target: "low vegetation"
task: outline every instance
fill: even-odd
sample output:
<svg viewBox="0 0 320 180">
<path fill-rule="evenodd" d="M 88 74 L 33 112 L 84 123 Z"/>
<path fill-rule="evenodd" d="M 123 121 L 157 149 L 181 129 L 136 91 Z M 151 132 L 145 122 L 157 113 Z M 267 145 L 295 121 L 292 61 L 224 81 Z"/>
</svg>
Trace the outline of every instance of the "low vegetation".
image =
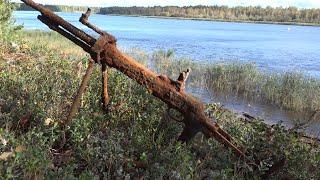
<svg viewBox="0 0 320 180">
<path fill-rule="evenodd" d="M 320 175 L 318 169 L 320 162 L 319 144 L 317 140 L 305 138 L 296 133 L 286 131 L 281 125 L 267 126 L 259 119 L 253 119 L 249 124 L 244 118 L 225 110 L 221 109 L 219 104 L 208 104 L 207 109 L 207 115 L 216 118 L 220 125 L 234 136 L 248 150 L 248 158 L 261 162 L 254 166 L 236 158 L 230 151 L 212 139 L 208 140 L 200 134 L 188 146 L 175 141 L 182 129 L 181 124 L 171 120 L 166 114 L 166 106 L 151 95 L 143 88 L 116 71 L 110 71 L 110 86 L 111 106 L 122 106 L 106 115 L 100 108 L 100 85 L 99 68 L 96 69 L 87 91 L 83 97 L 80 111 L 69 128 L 63 131 L 60 124 L 66 117 L 72 101 L 72 97 L 76 91 L 87 64 L 87 57 L 82 55 L 75 46 L 53 33 L 29 32 L 21 35 L 18 48 L 9 47 L 0 57 L 0 141 L 0 176 L 6 179 L 19 178 L 34 178 L 82 179 L 103 178 L 107 179 L 116 178 L 131 178 L 210 179 L 214 178 L 225 179 L 235 178 L 239 179 L 256 178 L 267 176 L 276 179 L 283 178 L 318 179 Z M 130 51 L 129 54 L 139 59 L 143 64 L 147 57 L 137 51 Z M 61 139 L 62 134 L 66 134 L 66 142 Z M 43 41 L 36 40 L 32 41 L 33 37 L 37 37 Z M 165 55 L 167 59 L 171 57 L 170 52 Z M 65 53 L 60 47 L 66 47 Z"/>
<path fill-rule="evenodd" d="M 7 32 L 6 37 L 1 36 L 0 59 L 0 175 L 2 179 L 138 179 L 257 179 L 261 178 L 282 179 L 320 179 L 320 173 L 320 145 L 318 140 L 306 138 L 293 130 L 287 131 L 280 125 L 268 126 L 261 120 L 252 118 L 248 119 L 224 109 L 217 103 L 208 104 L 206 112 L 208 116 L 212 117 L 244 147 L 250 161 L 245 161 L 234 156 L 232 152 L 212 139 L 207 139 L 200 134 L 190 144 L 182 144 L 176 141 L 177 137 L 182 129 L 181 124 L 172 120 L 166 113 L 167 106 L 150 95 L 148 91 L 115 70 L 110 70 L 109 86 L 111 100 L 110 105 L 117 108 L 107 114 L 101 110 L 100 95 L 101 91 L 99 68 L 95 69 L 87 91 L 83 96 L 79 112 L 72 123 L 66 129 L 60 124 L 65 119 L 72 102 L 72 96 L 75 94 L 88 63 L 88 57 L 77 47 L 55 33 L 33 32 L 21 32 L 17 34 L 18 38 L 13 38 L 12 30 Z M 176 72 L 171 64 L 178 63 L 176 67 L 184 68 L 191 64 L 186 61 L 171 62 L 173 52 L 157 53 L 150 60 L 148 55 L 135 50 L 126 52 L 146 65 L 156 61 L 158 57 L 164 57 L 161 65 L 150 64 L 153 68 L 160 72 L 165 71 L 174 76 Z M 10 18 L 0 24 L 0 29 L 11 28 L 3 25 L 10 22 Z M 194 71 L 200 73 L 199 66 L 194 66 Z M 0 0 L 0 7 L 9 5 Z M 195 76 L 190 80 L 197 83 L 196 78 L 202 78 Z M 247 163 L 251 161 L 256 164 Z"/>
</svg>

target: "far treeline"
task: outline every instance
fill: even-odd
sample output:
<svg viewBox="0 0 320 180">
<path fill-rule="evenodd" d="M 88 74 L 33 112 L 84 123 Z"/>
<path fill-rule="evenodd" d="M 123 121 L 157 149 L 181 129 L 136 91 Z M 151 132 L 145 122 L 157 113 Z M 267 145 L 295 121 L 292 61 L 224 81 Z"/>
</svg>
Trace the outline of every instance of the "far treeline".
<svg viewBox="0 0 320 180">
<path fill-rule="evenodd" d="M 45 7 L 50 9 L 55 12 L 85 12 L 87 9 L 87 7 L 83 6 L 74 6 L 56 5 L 44 5 Z M 30 7 L 23 3 L 15 3 L 16 9 L 16 10 L 21 11 L 34 11 L 34 9 Z M 100 10 L 100 8 L 96 7 L 92 7 L 94 8 L 91 8 L 94 13 L 98 13 Z"/>
<path fill-rule="evenodd" d="M 232 7 L 232 8 L 225 6 L 190 6 L 184 7 L 168 6 L 164 7 L 157 6 L 153 7 L 109 7 L 100 9 L 100 14 L 108 14 L 131 15 L 154 16 L 172 17 L 193 18 L 201 18 L 217 20 L 238 21 L 255 21 L 278 22 L 305 23 L 320 24 L 320 9 L 299 9 L 295 7 L 284 8 L 280 7 L 276 8 L 269 7 L 263 8 L 258 6 L 256 7 L 251 6 L 247 7 Z"/>
<path fill-rule="evenodd" d="M 245 7 L 237 6 L 239 7 L 216 6 L 187 6 L 183 7 L 171 6 L 160 7 L 162 6 L 148 7 L 107 7 L 103 8 L 95 7 L 91 8 L 94 13 L 104 14 L 121 15 L 150 16 L 154 16 L 183 18 L 206 19 L 218 20 L 227 21 L 242 21 L 265 22 L 294 23 L 320 24 L 320 9 L 299 9 L 295 7 L 290 7 L 286 8 L 280 7 L 275 8 L 269 7 L 263 8 L 259 6 L 253 6 Z M 48 8 L 56 12 L 85 12 L 88 7 L 80 6 L 73 6 L 51 5 L 44 5 Z M 17 10 L 34 10 L 24 4 L 16 3 Z"/>
</svg>

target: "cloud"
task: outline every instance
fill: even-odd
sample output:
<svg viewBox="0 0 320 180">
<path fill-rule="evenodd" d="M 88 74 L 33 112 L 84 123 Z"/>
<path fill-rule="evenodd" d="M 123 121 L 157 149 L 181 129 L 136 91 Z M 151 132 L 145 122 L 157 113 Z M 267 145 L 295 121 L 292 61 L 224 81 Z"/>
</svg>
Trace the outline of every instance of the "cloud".
<svg viewBox="0 0 320 180">
<path fill-rule="evenodd" d="M 262 7 L 269 6 L 275 7 L 284 6 L 282 7 L 294 6 L 302 8 L 320 8 L 320 0 L 249 0 L 251 1 L 245 0 L 182 0 L 125 0 L 119 0 L 115 1 L 105 0 L 95 0 L 91 1 L 83 0 L 55 0 L 54 2 L 51 0 L 35 0 L 36 2 L 46 4 L 72 5 L 93 6 L 153 6 L 158 5 L 162 6 L 171 5 L 177 6 L 202 5 L 217 5 L 240 6 L 264 6 Z M 19 0 L 12 0 L 16 2 Z"/>
</svg>

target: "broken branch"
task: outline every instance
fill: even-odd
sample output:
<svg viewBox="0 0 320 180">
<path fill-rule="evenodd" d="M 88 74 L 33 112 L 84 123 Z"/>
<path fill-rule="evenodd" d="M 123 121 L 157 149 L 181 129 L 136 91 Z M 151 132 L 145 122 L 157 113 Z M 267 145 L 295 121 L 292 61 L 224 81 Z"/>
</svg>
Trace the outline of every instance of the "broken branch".
<svg viewBox="0 0 320 180">
<path fill-rule="evenodd" d="M 78 109 L 82 96 L 82 95 L 85 91 L 89 82 L 91 74 L 92 74 L 93 69 L 94 65 L 94 61 L 90 59 L 88 67 L 84 76 L 82 80 L 81 84 L 75 97 L 68 116 L 66 121 L 63 123 L 66 125 L 70 123 L 75 115 L 77 113 Z"/>
<path fill-rule="evenodd" d="M 106 63 L 103 62 L 101 67 L 102 75 L 102 99 L 103 109 L 106 110 L 108 109 L 108 105 L 110 100 L 109 98 L 108 89 L 108 71 Z"/>
</svg>

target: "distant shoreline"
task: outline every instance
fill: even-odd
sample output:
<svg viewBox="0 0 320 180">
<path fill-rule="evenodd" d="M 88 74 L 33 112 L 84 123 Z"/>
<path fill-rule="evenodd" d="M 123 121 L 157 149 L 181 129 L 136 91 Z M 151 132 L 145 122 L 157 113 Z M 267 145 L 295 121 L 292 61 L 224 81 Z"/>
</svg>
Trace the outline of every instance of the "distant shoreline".
<svg viewBox="0 0 320 180">
<path fill-rule="evenodd" d="M 93 13 L 95 14 L 113 16 L 118 16 L 135 17 L 150 18 L 161 19 L 165 19 L 184 20 L 203 21 L 225 22 L 243 23 L 258 24 L 266 24 L 285 25 L 306 26 L 320 27 L 320 22 L 318 23 L 308 23 L 290 22 L 285 22 L 267 21 L 256 21 L 238 20 L 231 20 L 221 19 L 203 18 L 196 18 L 178 17 L 160 16 L 154 16 L 140 15 L 136 15 L 118 14 L 109 14 Z M 64 12 L 67 13 L 83 13 L 85 12 L 77 11 L 75 12 Z M 14 10 L 17 11 L 36 11 L 34 10 Z"/>
<path fill-rule="evenodd" d="M 284 25 L 288 25 L 305 26 L 309 26 L 320 27 L 320 23 L 317 24 L 313 23 L 306 23 L 288 22 L 281 22 L 263 21 L 255 21 L 229 20 L 220 19 L 202 18 L 195 18 L 177 17 L 158 16 L 153 16 L 135 15 L 117 14 L 102 14 L 96 13 L 100 15 L 117 16 L 136 17 L 148 18 L 163 19 L 167 19 L 182 20 L 186 20 L 203 21 L 207 21 L 224 22 L 228 22 L 241 23 L 260 24 L 267 24 Z"/>
</svg>

